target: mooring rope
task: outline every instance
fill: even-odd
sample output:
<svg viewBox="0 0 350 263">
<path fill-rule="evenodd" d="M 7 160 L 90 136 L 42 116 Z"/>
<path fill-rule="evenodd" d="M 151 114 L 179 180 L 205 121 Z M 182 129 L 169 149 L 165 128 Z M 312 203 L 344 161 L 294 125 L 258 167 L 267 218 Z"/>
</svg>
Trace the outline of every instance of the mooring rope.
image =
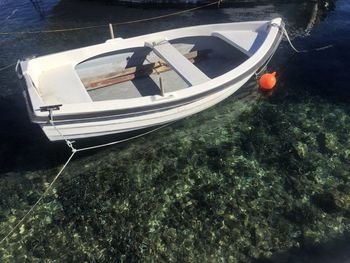
<svg viewBox="0 0 350 263">
<path fill-rule="evenodd" d="M 32 212 L 44 198 L 48 193 L 51 189 L 54 184 L 60 176 L 67 166 L 75 154 L 77 152 L 72 152 L 72 153 L 66 162 L 55 177 L 54 178 L 44 192 L 38 199 L 31 207 L 26 213 L 18 222 L 5 236 L 0 242 L 0 246 L 8 237 L 10 237 L 13 233 L 25 220 Z"/>
<path fill-rule="evenodd" d="M 197 10 L 208 7 L 213 5 L 217 5 L 219 6 L 223 1 L 224 0 L 219 0 L 214 2 L 200 6 L 184 10 L 168 14 L 157 16 L 154 17 L 141 19 L 130 21 L 116 23 L 112 23 L 112 25 L 116 26 L 121 25 L 131 24 L 156 20 L 168 17 L 174 16 L 185 13 Z"/>
<path fill-rule="evenodd" d="M 116 26 L 132 24 L 150 21 L 161 19 L 168 17 L 175 16 L 186 13 L 194 11 L 205 8 L 210 6 L 217 5 L 218 5 L 218 8 L 223 1 L 224 0 L 218 0 L 218 1 L 191 8 L 180 11 L 162 15 L 146 18 L 128 21 L 112 23 L 110 23 L 114 26 Z M 52 33 L 66 32 L 82 30 L 98 28 L 104 27 L 108 27 L 109 25 L 110 24 L 104 25 L 95 25 L 83 27 L 68 28 L 60 29 L 43 30 L 39 31 L 28 31 L 6 32 L 0 32 L 0 35 L 10 35 L 31 34 Z"/>
<path fill-rule="evenodd" d="M 12 66 L 16 65 L 17 62 L 10 64 L 2 68 L 0 68 L 0 72 L 9 68 Z"/>
<path fill-rule="evenodd" d="M 144 133 L 131 137 L 124 139 L 108 143 L 98 145 L 87 147 L 76 149 L 77 152 L 80 152 L 95 149 L 101 148 L 118 144 L 135 139 L 149 134 L 159 130 L 168 126 L 174 123 L 174 121 L 169 123 L 168 123 Z"/>
<path fill-rule="evenodd" d="M 12 235 L 15 230 L 19 228 L 26 219 L 34 210 L 40 203 L 50 191 L 57 180 L 61 175 L 72 159 L 77 152 L 81 152 L 96 149 L 114 145 L 118 144 L 138 138 L 154 132 L 166 127 L 174 123 L 175 121 L 168 123 L 151 130 L 138 135 L 133 136 L 128 138 L 108 143 L 81 148 L 75 148 L 73 145 L 74 142 L 67 139 L 64 135 L 58 128 L 55 124 L 53 116 L 53 112 L 51 109 L 49 112 L 49 122 L 66 143 L 71 150 L 71 154 L 61 169 L 48 186 L 43 193 L 38 199 L 18 222 L 5 236 L 0 242 L 0 245 L 8 238 Z"/>
<path fill-rule="evenodd" d="M 284 36 L 285 36 L 287 41 L 292 49 L 297 53 L 308 53 L 314 51 L 320 51 L 331 48 L 334 46 L 332 44 L 321 47 L 308 50 L 300 50 L 295 47 L 290 38 L 288 32 L 285 27 L 285 25 L 272 24 L 273 26 L 277 26 L 280 27 L 282 31 Z M 258 78 L 262 72 L 266 70 L 267 65 L 268 65 L 272 58 L 275 53 L 274 52 L 264 64 L 259 71 L 255 73 L 255 77 Z"/>
<path fill-rule="evenodd" d="M 330 48 L 334 47 L 333 46 L 332 44 L 321 47 L 308 50 L 298 50 L 293 44 L 285 27 L 286 26 L 281 26 L 281 28 L 291 48 L 297 53 L 307 53 L 313 51 L 319 51 L 324 50 Z"/>
<path fill-rule="evenodd" d="M 264 64 L 259 71 L 255 73 L 255 76 L 257 80 L 259 78 L 261 73 L 267 68 L 267 66 L 276 52 L 274 52 L 268 59 Z"/>
<path fill-rule="evenodd" d="M 56 126 L 54 122 L 53 112 L 52 108 L 50 111 L 49 109 L 49 121 L 51 125 L 57 132 L 62 138 L 66 143 L 67 146 L 71 149 L 72 153 L 76 153 L 77 151 L 77 150 L 73 145 L 73 141 L 68 140 L 61 132 Z"/>
</svg>

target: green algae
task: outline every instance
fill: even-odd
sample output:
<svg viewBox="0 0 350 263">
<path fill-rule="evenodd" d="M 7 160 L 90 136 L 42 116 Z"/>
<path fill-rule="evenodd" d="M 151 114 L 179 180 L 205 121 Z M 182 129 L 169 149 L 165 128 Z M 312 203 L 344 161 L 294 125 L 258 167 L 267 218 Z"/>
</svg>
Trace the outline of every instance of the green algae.
<svg viewBox="0 0 350 263">
<path fill-rule="evenodd" d="M 295 248 L 322 243 L 350 232 L 350 197 L 349 176 L 350 122 L 349 109 L 344 105 L 334 105 L 317 97 L 306 100 L 292 100 L 260 99 L 255 103 L 246 103 L 250 100 L 232 98 L 218 106 L 199 115 L 175 124 L 163 130 L 121 146 L 112 148 L 72 162 L 51 193 L 36 210 L 26 224 L 22 226 L 0 248 L 1 262 L 25 261 L 32 262 L 55 261 L 120 262 L 158 261 L 175 262 L 249 262 L 259 258 L 272 258 L 276 254 Z M 0 220 L 1 235 L 5 234 L 36 200 L 59 168 L 46 171 L 30 172 L 23 174 L 7 174 L 1 177 Z"/>
</svg>

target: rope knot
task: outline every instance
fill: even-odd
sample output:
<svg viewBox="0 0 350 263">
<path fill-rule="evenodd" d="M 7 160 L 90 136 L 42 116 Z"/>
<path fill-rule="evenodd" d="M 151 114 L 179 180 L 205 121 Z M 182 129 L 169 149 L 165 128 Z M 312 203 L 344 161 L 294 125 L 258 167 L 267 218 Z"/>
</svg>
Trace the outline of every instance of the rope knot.
<svg viewBox="0 0 350 263">
<path fill-rule="evenodd" d="M 71 149 L 74 154 L 75 152 L 76 154 L 77 150 L 78 149 L 74 148 L 73 144 L 74 143 L 69 140 L 65 139 L 67 146 Z"/>
</svg>

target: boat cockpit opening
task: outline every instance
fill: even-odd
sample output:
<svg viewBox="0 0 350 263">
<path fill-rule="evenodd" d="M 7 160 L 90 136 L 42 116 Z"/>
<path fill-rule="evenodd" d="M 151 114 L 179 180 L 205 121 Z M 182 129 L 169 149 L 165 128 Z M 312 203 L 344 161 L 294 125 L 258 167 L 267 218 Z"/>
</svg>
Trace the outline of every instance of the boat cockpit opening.
<svg viewBox="0 0 350 263">
<path fill-rule="evenodd" d="M 217 77 L 230 71 L 248 59 L 249 55 L 220 37 L 215 36 L 200 36 L 179 38 L 161 43 L 160 45 L 130 48 L 108 53 L 91 58 L 77 65 L 75 69 L 80 79 L 87 90 L 89 95 L 93 101 L 100 101 L 116 99 L 128 99 L 162 94 L 162 88 L 164 93 L 175 92 L 204 82 Z"/>
</svg>

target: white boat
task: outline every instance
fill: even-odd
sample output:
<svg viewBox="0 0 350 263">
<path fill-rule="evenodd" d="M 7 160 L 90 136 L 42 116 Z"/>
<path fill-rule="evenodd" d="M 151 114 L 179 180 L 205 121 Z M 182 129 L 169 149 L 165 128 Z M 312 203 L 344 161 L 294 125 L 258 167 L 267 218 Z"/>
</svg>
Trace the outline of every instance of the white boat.
<svg viewBox="0 0 350 263">
<path fill-rule="evenodd" d="M 282 19 L 277 18 L 270 21 L 263 21 L 217 24 L 206 25 L 175 29 L 126 39 L 118 38 L 108 40 L 104 43 L 26 60 L 20 62 L 18 71 L 25 81 L 25 88 L 24 92 L 31 120 L 40 125 L 49 140 L 78 139 L 134 131 L 160 125 L 181 119 L 204 110 L 220 102 L 232 94 L 249 80 L 259 68 L 263 66 L 274 53 L 282 38 Z M 50 122 L 50 114 L 52 114 L 56 128 Z"/>
</svg>

